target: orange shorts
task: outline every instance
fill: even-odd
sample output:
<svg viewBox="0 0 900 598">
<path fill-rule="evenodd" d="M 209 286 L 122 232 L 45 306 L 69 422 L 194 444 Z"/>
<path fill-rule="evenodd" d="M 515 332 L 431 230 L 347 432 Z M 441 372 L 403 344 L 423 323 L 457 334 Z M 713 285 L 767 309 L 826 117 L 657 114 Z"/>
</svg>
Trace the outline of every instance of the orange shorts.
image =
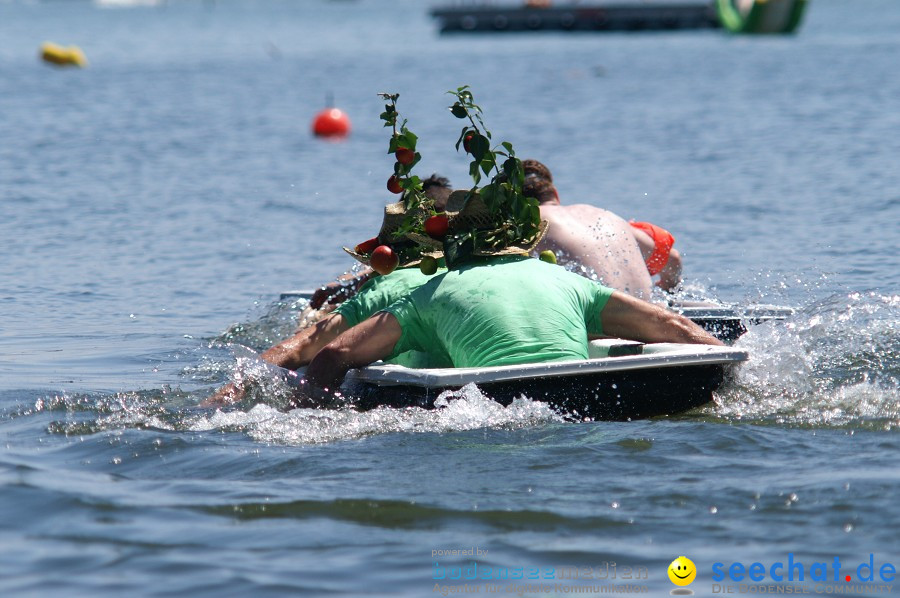
<svg viewBox="0 0 900 598">
<path fill-rule="evenodd" d="M 667 230 L 647 222 L 638 222 L 632 221 L 628 223 L 635 228 L 644 231 L 653 239 L 655 246 L 653 251 L 649 258 L 647 258 L 646 263 L 650 275 L 656 275 L 664 268 L 669 259 L 669 255 L 675 241 L 674 237 Z"/>
</svg>

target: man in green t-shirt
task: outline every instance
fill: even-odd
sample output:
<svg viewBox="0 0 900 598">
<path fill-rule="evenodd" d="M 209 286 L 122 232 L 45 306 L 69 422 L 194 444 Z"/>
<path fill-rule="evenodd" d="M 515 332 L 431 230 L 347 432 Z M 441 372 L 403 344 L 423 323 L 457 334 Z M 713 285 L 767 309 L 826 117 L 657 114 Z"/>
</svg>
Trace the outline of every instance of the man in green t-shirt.
<svg viewBox="0 0 900 598">
<path fill-rule="evenodd" d="M 547 230 L 544 222 L 537 233 L 531 232 L 529 238 L 475 252 L 469 261 L 433 278 L 404 298 L 340 335 L 316 354 L 306 371 L 306 392 L 312 399 L 338 389 L 347 371 L 410 350 L 441 351 L 451 359 L 455 367 L 475 367 L 568 360 L 587 358 L 588 335 L 605 335 L 647 342 L 723 344 L 685 317 L 623 293 L 605 287 L 556 266 L 526 257 Z M 474 192 L 454 192 L 448 206 L 449 232 L 462 234 L 470 228 L 479 235 L 478 222 L 487 222 L 491 211 Z"/>
<path fill-rule="evenodd" d="M 588 336 L 605 334 L 600 316 L 614 291 L 568 271 L 561 267 L 523 256 L 506 256 L 480 260 L 441 275 L 381 311 L 392 315 L 401 327 L 402 335 L 395 343 L 391 355 L 413 350 L 424 351 L 438 349 L 448 354 L 454 367 L 479 367 L 580 359 L 588 358 Z"/>
</svg>

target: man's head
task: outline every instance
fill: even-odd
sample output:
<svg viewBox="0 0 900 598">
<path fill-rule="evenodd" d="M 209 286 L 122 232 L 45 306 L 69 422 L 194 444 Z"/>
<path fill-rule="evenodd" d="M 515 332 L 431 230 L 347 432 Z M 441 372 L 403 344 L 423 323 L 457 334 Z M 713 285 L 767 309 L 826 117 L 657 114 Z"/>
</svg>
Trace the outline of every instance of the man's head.
<svg viewBox="0 0 900 598">
<path fill-rule="evenodd" d="M 436 210 L 440 212 L 446 210 L 446 204 L 452 190 L 450 183 L 448 179 L 437 174 L 433 174 L 422 182 L 423 191 L 428 198 L 434 201 L 434 206 Z"/>
<path fill-rule="evenodd" d="M 526 196 L 536 198 L 540 204 L 559 204 L 559 199 L 558 194 L 553 182 L 552 175 L 547 167 L 538 161 L 533 159 L 527 159 L 522 162 L 525 176 L 523 187 L 523 191 Z"/>
</svg>

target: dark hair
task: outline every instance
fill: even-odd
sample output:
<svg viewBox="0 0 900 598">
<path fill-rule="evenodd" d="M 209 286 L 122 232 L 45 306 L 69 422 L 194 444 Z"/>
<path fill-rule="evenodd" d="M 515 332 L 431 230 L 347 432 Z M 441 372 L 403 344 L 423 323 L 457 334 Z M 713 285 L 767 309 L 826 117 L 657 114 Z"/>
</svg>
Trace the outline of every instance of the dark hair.
<svg viewBox="0 0 900 598">
<path fill-rule="evenodd" d="M 545 165 L 534 159 L 527 159 L 522 162 L 525 176 L 523 187 L 523 191 L 526 196 L 535 198 L 541 203 L 554 200 L 556 196 L 556 192 L 551 172 Z"/>
<path fill-rule="evenodd" d="M 452 190 L 449 180 L 445 177 L 433 173 L 431 176 L 421 182 L 425 195 L 434 201 L 436 209 L 442 211 L 446 208 L 447 200 Z"/>
</svg>

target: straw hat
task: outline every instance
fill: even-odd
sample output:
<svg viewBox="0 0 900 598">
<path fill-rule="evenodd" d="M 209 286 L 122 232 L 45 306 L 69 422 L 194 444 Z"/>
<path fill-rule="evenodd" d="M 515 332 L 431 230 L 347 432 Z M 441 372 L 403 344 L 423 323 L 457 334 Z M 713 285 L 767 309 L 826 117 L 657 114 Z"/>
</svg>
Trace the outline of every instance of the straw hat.
<svg viewBox="0 0 900 598">
<path fill-rule="evenodd" d="M 447 203 L 446 214 L 448 218 L 448 235 L 473 230 L 484 234 L 501 233 L 508 227 L 503 214 L 493 214 L 481 198 L 479 190 L 460 190 L 452 192 Z M 528 255 L 544 237 L 549 226 L 548 220 L 541 220 L 537 230 L 530 238 L 516 240 L 515 242 L 483 247 L 475 251 L 472 255 L 481 256 L 496 256 L 522 254 Z M 411 233 L 406 236 L 422 245 L 436 249 L 444 248 L 442 243 L 425 235 Z"/>
<path fill-rule="evenodd" d="M 397 234 L 403 227 L 407 220 L 408 212 L 403 201 L 385 205 L 383 221 L 377 237 L 379 245 L 390 245 L 400 258 L 399 268 L 413 266 L 419 263 L 422 257 L 428 255 L 437 259 L 442 257 L 440 242 L 436 248 L 429 244 L 424 247 L 418 247 L 409 240 L 410 235 Z M 344 251 L 365 265 L 370 265 L 370 255 L 362 254 L 343 246 Z M 423 205 L 412 213 L 424 219 L 428 214 Z"/>
</svg>

